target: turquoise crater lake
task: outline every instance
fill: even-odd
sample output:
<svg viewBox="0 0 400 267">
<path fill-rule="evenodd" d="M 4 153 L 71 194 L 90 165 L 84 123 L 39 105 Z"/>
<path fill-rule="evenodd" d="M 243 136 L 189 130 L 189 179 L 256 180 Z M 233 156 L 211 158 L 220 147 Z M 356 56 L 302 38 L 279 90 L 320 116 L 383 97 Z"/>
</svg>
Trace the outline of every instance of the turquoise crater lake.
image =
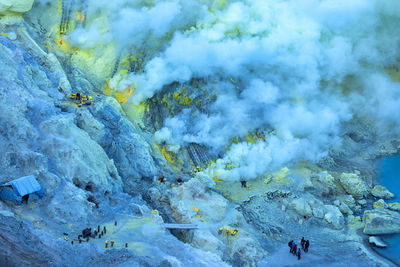
<svg viewBox="0 0 400 267">
<path fill-rule="evenodd" d="M 381 184 L 387 188 L 393 193 L 395 194 L 396 198 L 386 202 L 400 202 L 400 154 L 383 158 L 379 163 L 378 168 L 380 172 Z M 382 236 L 383 240 L 389 244 L 389 247 L 384 249 L 374 248 L 378 253 L 390 259 L 395 263 L 400 265 L 400 234 Z"/>
</svg>

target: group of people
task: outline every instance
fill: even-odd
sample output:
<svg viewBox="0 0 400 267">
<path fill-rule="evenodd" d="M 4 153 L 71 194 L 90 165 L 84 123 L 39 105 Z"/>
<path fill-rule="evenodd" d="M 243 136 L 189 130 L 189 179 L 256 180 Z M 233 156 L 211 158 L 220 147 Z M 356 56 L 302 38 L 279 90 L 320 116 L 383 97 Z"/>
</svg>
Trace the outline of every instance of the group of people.
<svg viewBox="0 0 400 267">
<path fill-rule="evenodd" d="M 81 234 L 78 235 L 77 240 L 75 240 L 79 242 L 79 244 L 83 242 L 89 242 L 90 237 L 91 238 L 96 239 L 96 238 L 101 239 L 107 233 L 107 229 L 106 226 L 101 227 L 99 224 L 93 231 L 92 228 L 87 228 L 83 229 Z M 64 238 L 65 241 L 68 241 L 68 233 L 63 233 L 65 237 Z M 105 247 L 108 248 L 109 241 L 107 239 L 105 242 Z M 110 240 L 111 246 L 112 247 L 114 247 L 114 240 Z M 114 221 L 114 226 L 118 225 L 118 221 Z M 129 243 L 125 243 L 125 247 L 127 248 Z M 72 239 L 71 244 L 74 244 L 74 240 L 73 241 Z"/>
<path fill-rule="evenodd" d="M 308 252 L 309 244 L 309 240 L 305 240 L 304 237 L 302 237 L 301 242 L 301 249 L 292 239 L 288 244 L 288 245 L 290 248 L 290 253 L 295 254 L 293 255 L 297 256 L 298 260 L 300 260 L 302 252 L 302 251 L 307 252 Z"/>
<path fill-rule="evenodd" d="M 159 175 L 158 179 L 158 183 L 160 184 L 162 183 L 166 183 L 167 181 L 167 179 L 163 176 L 165 175 Z M 176 181 L 177 185 L 179 186 L 183 184 L 183 182 L 182 178 L 178 178 Z"/>
<path fill-rule="evenodd" d="M 72 93 L 70 97 L 71 99 L 75 99 L 76 101 L 76 103 L 79 107 L 83 105 L 91 105 L 93 100 L 93 97 L 84 95 L 81 95 L 83 94 L 79 92 L 77 93 Z"/>
</svg>

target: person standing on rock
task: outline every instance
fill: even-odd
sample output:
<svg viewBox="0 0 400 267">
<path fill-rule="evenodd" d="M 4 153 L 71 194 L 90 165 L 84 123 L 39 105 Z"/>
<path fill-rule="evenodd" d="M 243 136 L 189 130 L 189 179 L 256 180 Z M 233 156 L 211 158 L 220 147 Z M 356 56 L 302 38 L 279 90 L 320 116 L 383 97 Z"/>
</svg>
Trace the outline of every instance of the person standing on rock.
<svg viewBox="0 0 400 267">
<path fill-rule="evenodd" d="M 294 240 L 291 240 L 288 244 L 288 245 L 290 248 L 290 253 L 292 253 L 293 244 Z"/>
<path fill-rule="evenodd" d="M 309 244 L 309 240 L 306 240 L 305 245 L 304 251 L 307 252 L 308 252 Z"/>
<path fill-rule="evenodd" d="M 296 252 L 298 259 L 299 261 L 301 257 L 301 250 L 302 249 L 298 248 L 297 253 Z"/>
<path fill-rule="evenodd" d="M 292 251 L 293 254 L 295 255 L 297 251 L 297 245 L 298 244 L 294 243 Z"/>
<path fill-rule="evenodd" d="M 305 240 L 304 237 L 302 237 L 301 242 L 301 247 L 304 251 Z"/>
</svg>

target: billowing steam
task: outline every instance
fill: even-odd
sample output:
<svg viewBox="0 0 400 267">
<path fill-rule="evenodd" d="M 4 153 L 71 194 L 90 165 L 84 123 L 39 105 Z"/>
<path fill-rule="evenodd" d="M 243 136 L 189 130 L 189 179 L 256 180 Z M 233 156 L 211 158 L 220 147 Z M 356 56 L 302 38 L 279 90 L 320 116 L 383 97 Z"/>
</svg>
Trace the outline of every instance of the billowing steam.
<svg viewBox="0 0 400 267">
<path fill-rule="evenodd" d="M 265 141 L 259 140 L 253 144 L 244 141 L 232 145 L 214 167 L 220 177 L 227 180 L 250 179 L 289 163 L 304 160 L 316 161 L 326 154 L 329 148 L 340 144 L 341 126 L 355 116 L 376 119 L 383 131 L 400 131 L 400 86 L 389 74 L 388 69 L 398 66 L 400 46 L 400 0 L 245 0 L 241 1 L 211 0 L 132 1 L 122 0 L 115 1 L 93 0 L 90 5 L 95 13 L 96 6 L 108 12 L 110 30 L 102 36 L 96 29 L 96 23 L 89 27 L 89 34 L 95 32 L 98 40 L 113 41 L 124 47 L 148 47 L 152 52 L 142 73 L 133 73 L 125 75 L 122 80 L 115 79 L 110 83 L 118 90 L 136 87 L 130 102 L 136 104 L 149 98 L 172 82 L 187 82 L 194 78 L 201 78 L 207 82 L 203 86 L 219 97 L 207 107 L 207 114 L 187 109 L 176 117 L 166 119 L 164 127 L 154 135 L 157 141 L 181 145 L 191 142 L 207 145 L 217 152 L 223 151 L 234 137 L 261 129 L 272 131 Z M 226 164 L 233 165 L 233 169 L 225 169 Z"/>
</svg>

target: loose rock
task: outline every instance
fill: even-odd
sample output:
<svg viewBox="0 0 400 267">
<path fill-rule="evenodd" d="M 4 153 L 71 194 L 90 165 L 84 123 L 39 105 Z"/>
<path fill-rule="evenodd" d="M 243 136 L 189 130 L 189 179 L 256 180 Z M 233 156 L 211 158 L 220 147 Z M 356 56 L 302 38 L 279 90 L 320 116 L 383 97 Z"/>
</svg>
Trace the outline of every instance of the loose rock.
<svg viewBox="0 0 400 267">
<path fill-rule="evenodd" d="M 372 189 L 371 194 L 374 196 L 378 198 L 387 199 L 393 199 L 395 197 L 393 193 L 391 193 L 386 187 L 379 185 L 377 185 Z"/>
<path fill-rule="evenodd" d="M 382 199 L 379 200 L 373 203 L 373 208 L 388 208 L 388 204 Z"/>
<path fill-rule="evenodd" d="M 387 247 L 387 244 L 382 241 L 383 240 L 379 237 L 375 236 L 370 236 L 368 240 L 369 240 L 369 243 L 379 248 L 383 248 Z"/>
<path fill-rule="evenodd" d="M 370 189 L 369 188 L 363 179 L 358 175 L 354 173 L 342 173 L 339 178 L 339 180 L 344 189 L 347 193 L 351 195 L 355 198 L 359 199 L 369 194 Z"/>
<path fill-rule="evenodd" d="M 396 202 L 392 203 L 389 203 L 388 206 L 389 209 L 395 211 L 400 211 L 400 203 Z"/>
</svg>

